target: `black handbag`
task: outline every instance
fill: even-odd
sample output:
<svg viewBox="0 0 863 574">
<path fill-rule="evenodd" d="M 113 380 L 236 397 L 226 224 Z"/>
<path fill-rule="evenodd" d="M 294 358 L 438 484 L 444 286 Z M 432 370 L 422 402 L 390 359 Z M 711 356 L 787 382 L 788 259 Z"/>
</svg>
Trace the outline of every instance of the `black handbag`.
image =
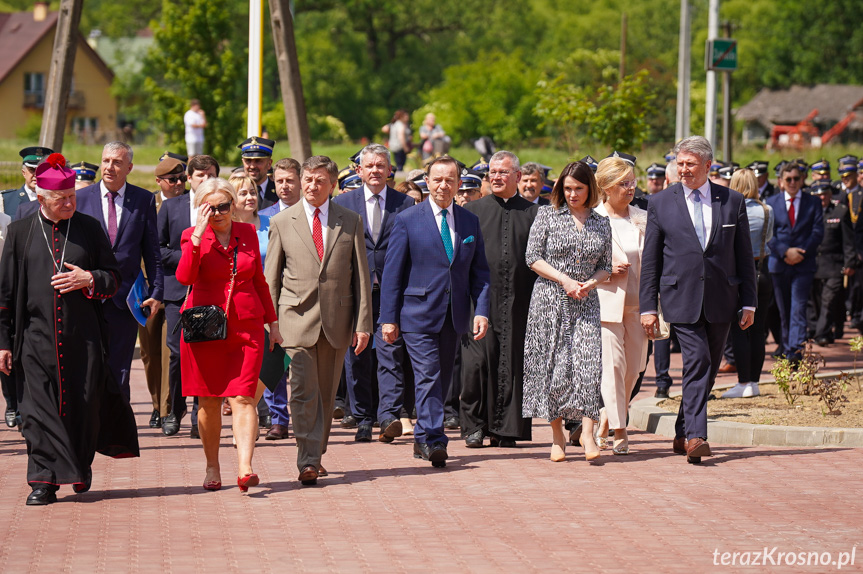
<svg viewBox="0 0 863 574">
<path fill-rule="evenodd" d="M 227 317 L 237 269 L 237 259 L 238 247 L 235 247 L 233 254 L 233 266 L 230 286 L 224 311 L 219 305 L 205 305 L 192 307 L 181 311 L 180 319 L 178 326 L 182 325 L 184 342 L 191 343 L 213 341 L 226 339 L 227 333 Z M 188 301 L 192 286 L 189 286 L 184 304 Z"/>
</svg>

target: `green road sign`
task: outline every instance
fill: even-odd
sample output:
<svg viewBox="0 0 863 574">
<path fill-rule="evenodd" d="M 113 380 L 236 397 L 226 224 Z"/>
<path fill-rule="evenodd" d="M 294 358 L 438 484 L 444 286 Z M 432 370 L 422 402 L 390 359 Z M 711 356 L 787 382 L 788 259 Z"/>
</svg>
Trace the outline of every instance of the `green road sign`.
<svg viewBox="0 0 863 574">
<path fill-rule="evenodd" d="M 708 71 L 733 71 L 737 69 L 737 40 L 726 38 L 717 39 L 707 40 L 705 66 Z"/>
</svg>

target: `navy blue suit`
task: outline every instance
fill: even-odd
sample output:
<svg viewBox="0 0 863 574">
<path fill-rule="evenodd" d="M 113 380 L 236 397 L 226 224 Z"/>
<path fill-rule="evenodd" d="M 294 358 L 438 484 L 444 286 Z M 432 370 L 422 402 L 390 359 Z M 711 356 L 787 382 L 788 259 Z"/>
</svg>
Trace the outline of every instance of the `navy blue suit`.
<svg viewBox="0 0 863 574">
<path fill-rule="evenodd" d="M 170 351 L 169 372 L 169 390 L 171 411 L 180 421 L 187 410 L 186 401 L 182 394 L 180 351 L 181 329 L 175 329 L 180 317 L 180 309 L 186 297 L 187 287 L 179 283 L 175 274 L 181 255 L 180 242 L 183 231 L 192 226 L 190 207 L 191 196 L 187 193 L 164 201 L 158 213 L 158 234 L 160 254 L 165 276 L 165 296 L 166 342 Z M 194 415 L 192 425 L 196 422 Z"/>
<path fill-rule="evenodd" d="M 126 298 L 141 269 L 141 262 L 143 258 L 145 273 L 149 286 L 149 297 L 162 301 L 164 282 L 156 229 L 156 210 L 154 194 L 144 189 L 127 183 L 123 199 L 122 212 L 112 250 L 117 260 L 120 272 L 120 284 L 116 294 L 103 304 L 103 312 L 110 332 L 108 366 L 128 400 L 130 392 L 129 374 L 138 332 L 138 324 L 127 307 Z M 102 209 L 101 186 L 97 183 L 76 191 L 77 211 L 93 217 L 100 222 L 107 237 L 107 226 Z"/>
<path fill-rule="evenodd" d="M 375 415 L 381 423 L 391 419 L 398 419 L 403 402 L 404 385 L 403 360 L 403 343 L 400 338 L 393 344 L 385 343 L 377 319 L 380 313 L 380 291 L 379 286 L 385 265 L 385 258 L 396 214 L 414 205 L 414 199 L 389 187 L 386 190 L 386 199 L 382 209 L 381 231 L 376 243 L 372 238 L 371 223 L 366 216 L 365 185 L 335 197 L 332 201 L 359 214 L 363 220 L 365 242 L 372 289 L 372 309 L 375 322 L 374 349 L 370 344 L 359 356 L 348 352 L 345 357 L 345 371 L 347 387 L 353 414 L 360 424 L 372 425 Z M 377 387 L 379 398 L 377 414 L 374 409 L 375 391 Z M 377 370 L 373 359 L 376 355 Z"/>
<path fill-rule="evenodd" d="M 795 225 L 791 227 L 784 191 L 771 196 L 765 202 L 773 208 L 774 218 L 774 233 L 767 245 L 769 249 L 768 267 L 774 286 L 774 293 L 781 319 L 782 337 L 782 353 L 791 359 L 798 359 L 806 337 L 806 310 L 817 265 L 816 259 L 818 248 L 824 236 L 823 211 L 820 199 L 800 191 L 798 195 L 800 199 L 795 215 Z M 795 265 L 787 265 L 784 260 L 785 252 L 791 247 L 799 247 L 806 251 L 803 261 Z"/>
<path fill-rule="evenodd" d="M 683 359 L 683 395 L 676 426 L 676 437 L 707 439 L 706 403 L 718 370 L 731 323 L 741 307 L 756 307 L 756 277 L 747 215 L 743 195 L 726 187 L 710 183 L 710 197 L 712 212 L 711 234 L 702 250 L 688 208 L 684 187 L 679 183 L 649 197 L 645 243 L 643 248 L 639 298 L 641 313 L 655 312 L 660 299 L 664 318 L 676 328 Z"/>
<path fill-rule="evenodd" d="M 385 260 L 384 274 L 381 283 L 381 308 L 379 320 L 381 324 L 398 324 L 411 360 L 415 376 L 417 421 L 414 431 L 416 443 L 448 443 L 443 428 L 444 409 L 443 400 L 451 383 L 455 354 L 461 336 L 471 328 L 472 301 L 478 316 L 489 316 L 489 271 L 478 217 L 462 208 L 451 204 L 455 235 L 452 263 L 447 257 L 429 199 L 395 216 Z"/>
<path fill-rule="evenodd" d="M 11 217 L 14 221 L 20 219 L 18 212 L 20 206 L 29 203 L 35 204 L 35 207 L 31 207 L 31 211 L 27 212 L 28 215 L 34 212 L 38 207 L 38 201 L 31 201 L 23 185 L 19 188 L 2 191 L 3 207 L 4 212 Z"/>
</svg>

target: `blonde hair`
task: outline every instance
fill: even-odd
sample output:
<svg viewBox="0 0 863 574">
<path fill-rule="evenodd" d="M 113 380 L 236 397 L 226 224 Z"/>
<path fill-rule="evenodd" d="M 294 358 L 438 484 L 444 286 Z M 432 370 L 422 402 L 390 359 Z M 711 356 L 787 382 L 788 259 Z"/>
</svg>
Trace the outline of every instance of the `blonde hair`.
<svg viewBox="0 0 863 574">
<path fill-rule="evenodd" d="M 260 196 L 258 195 L 258 186 L 243 172 L 238 172 L 237 174 L 233 174 L 229 177 L 228 181 L 235 191 L 235 204 L 239 200 L 238 195 L 239 191 L 245 187 L 250 187 L 257 197 L 256 206 L 254 212 L 256 216 L 260 208 Z"/>
<path fill-rule="evenodd" d="M 736 170 L 732 176 L 729 187 L 734 190 L 739 192 L 747 199 L 759 199 L 759 190 L 756 176 L 752 170 L 746 168 Z"/>
<path fill-rule="evenodd" d="M 601 160 L 598 164 L 595 176 L 596 182 L 599 189 L 601 198 L 605 200 L 608 196 L 605 190 L 609 189 L 627 179 L 630 174 L 634 174 L 634 170 L 631 164 L 620 158 L 616 157 L 610 157 Z"/>
<path fill-rule="evenodd" d="M 195 194 L 194 203 L 195 209 L 198 209 L 208 197 L 216 193 L 221 193 L 228 197 L 232 204 L 236 204 L 237 200 L 236 192 L 233 186 L 227 181 L 221 178 L 217 177 L 208 179 L 200 184 Z"/>
</svg>

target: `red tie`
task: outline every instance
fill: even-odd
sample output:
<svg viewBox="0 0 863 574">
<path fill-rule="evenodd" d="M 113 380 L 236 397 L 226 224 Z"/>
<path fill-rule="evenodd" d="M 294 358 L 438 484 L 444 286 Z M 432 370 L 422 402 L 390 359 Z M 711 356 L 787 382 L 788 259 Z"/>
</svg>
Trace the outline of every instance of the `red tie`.
<svg viewBox="0 0 863 574">
<path fill-rule="evenodd" d="M 792 228 L 794 227 L 795 223 L 795 218 L 794 199 L 792 198 L 789 203 L 788 214 L 789 221 Z"/>
<path fill-rule="evenodd" d="M 319 258 L 322 260 L 324 249 L 322 235 L 322 229 L 319 217 L 320 213 L 320 209 L 316 208 L 314 213 L 313 228 L 313 240 L 315 244 Z"/>
</svg>

